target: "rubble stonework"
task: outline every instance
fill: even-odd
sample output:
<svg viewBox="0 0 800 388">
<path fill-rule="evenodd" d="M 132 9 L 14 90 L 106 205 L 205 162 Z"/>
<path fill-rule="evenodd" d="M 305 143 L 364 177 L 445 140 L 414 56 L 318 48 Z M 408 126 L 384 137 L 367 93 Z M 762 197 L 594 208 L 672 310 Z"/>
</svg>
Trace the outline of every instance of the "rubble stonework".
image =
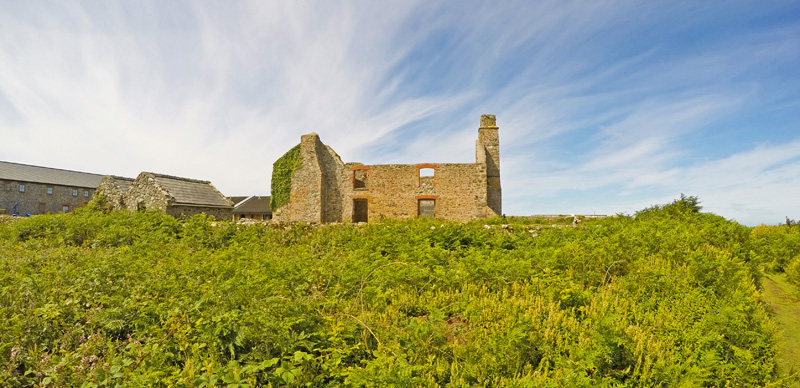
<svg viewBox="0 0 800 388">
<path fill-rule="evenodd" d="M 291 178 L 291 190 L 289 202 L 274 211 L 273 220 L 280 222 L 352 222 L 356 220 L 356 201 L 366 201 L 367 220 L 375 220 L 381 217 L 394 218 L 417 218 L 419 213 L 420 200 L 434 201 L 434 217 L 459 221 L 489 217 L 502 214 L 502 202 L 500 181 L 498 129 L 494 115 L 482 115 L 476 147 L 476 163 L 449 163 L 366 165 L 359 163 L 343 163 L 340 157 L 328 146 L 323 144 L 316 133 L 302 135 L 300 145 L 300 165 L 294 171 Z M 433 169 L 433 176 L 420 176 L 420 169 Z"/>
<path fill-rule="evenodd" d="M 108 175 L 102 179 L 95 192 L 95 196 L 104 196 L 106 206 L 111 210 L 120 210 L 125 208 L 124 199 L 127 192 L 134 180 L 135 179 L 130 178 Z"/>
<path fill-rule="evenodd" d="M 233 203 L 219 192 L 210 182 L 147 172 L 142 172 L 131 185 L 124 198 L 125 209 L 134 210 L 159 210 L 173 217 L 186 217 L 201 213 L 213 216 L 218 220 L 227 219 L 232 219 Z"/>
</svg>

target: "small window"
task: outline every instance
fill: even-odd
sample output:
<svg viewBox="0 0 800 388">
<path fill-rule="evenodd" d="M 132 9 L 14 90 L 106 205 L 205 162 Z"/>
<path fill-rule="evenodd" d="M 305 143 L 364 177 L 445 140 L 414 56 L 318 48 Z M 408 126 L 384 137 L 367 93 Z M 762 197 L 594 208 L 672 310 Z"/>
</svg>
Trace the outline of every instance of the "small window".
<svg viewBox="0 0 800 388">
<path fill-rule="evenodd" d="M 423 168 L 419 168 L 419 186 L 421 187 L 425 186 L 426 187 L 434 187 L 434 179 L 435 169 L 431 167 L 425 167 Z"/>
<path fill-rule="evenodd" d="M 19 191 L 20 193 L 24 193 L 25 191 L 25 186 L 24 184 L 20 184 L 19 187 Z"/>
<path fill-rule="evenodd" d="M 88 190 L 85 190 L 84 193 L 84 197 L 89 197 L 89 195 L 90 195 Z"/>
<path fill-rule="evenodd" d="M 355 189 L 366 189 L 367 185 L 367 170 L 354 170 L 353 187 Z"/>
<path fill-rule="evenodd" d="M 72 191 L 72 195 L 76 197 L 78 196 L 78 191 L 77 189 L 73 189 Z"/>
<path fill-rule="evenodd" d="M 62 207 L 62 211 L 66 213 L 67 212 L 69 212 L 70 208 L 68 205 L 63 205 Z"/>
<path fill-rule="evenodd" d="M 46 188 L 46 192 L 48 195 L 52 195 L 53 193 L 53 187 L 48 187 Z"/>
</svg>

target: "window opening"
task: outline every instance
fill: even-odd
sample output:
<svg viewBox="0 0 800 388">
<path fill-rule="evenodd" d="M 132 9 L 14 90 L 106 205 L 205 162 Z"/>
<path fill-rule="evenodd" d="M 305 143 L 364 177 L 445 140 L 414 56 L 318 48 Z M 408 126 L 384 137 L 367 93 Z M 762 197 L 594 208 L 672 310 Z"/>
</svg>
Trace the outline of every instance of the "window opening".
<svg viewBox="0 0 800 388">
<path fill-rule="evenodd" d="M 435 169 L 433 168 L 420 168 L 419 170 L 419 174 L 420 178 L 425 177 L 433 177 L 435 173 Z"/>
<path fill-rule="evenodd" d="M 62 211 L 66 213 L 67 211 L 68 213 L 70 209 L 68 205 L 62 205 Z"/>
<path fill-rule="evenodd" d="M 74 196 L 78 196 L 78 191 L 77 189 L 73 189 L 72 191 L 72 195 Z"/>
<path fill-rule="evenodd" d="M 353 199 L 353 212 L 352 221 L 353 223 L 364 222 L 368 222 L 368 203 L 367 199 Z"/>
<path fill-rule="evenodd" d="M 434 218 L 435 214 L 435 199 L 418 199 L 418 216 L 421 218 Z"/>
<path fill-rule="evenodd" d="M 47 187 L 46 192 L 48 195 L 52 195 L 53 193 L 53 188 L 51 187 Z"/>
<path fill-rule="evenodd" d="M 89 197 L 89 192 L 90 191 L 86 190 L 84 192 L 84 197 Z"/>
<path fill-rule="evenodd" d="M 353 171 L 354 176 L 353 179 L 353 189 L 366 189 L 367 185 L 367 171 L 359 169 Z"/>
<path fill-rule="evenodd" d="M 24 184 L 20 184 L 19 187 L 19 192 L 24 193 L 25 191 L 25 186 Z"/>
</svg>

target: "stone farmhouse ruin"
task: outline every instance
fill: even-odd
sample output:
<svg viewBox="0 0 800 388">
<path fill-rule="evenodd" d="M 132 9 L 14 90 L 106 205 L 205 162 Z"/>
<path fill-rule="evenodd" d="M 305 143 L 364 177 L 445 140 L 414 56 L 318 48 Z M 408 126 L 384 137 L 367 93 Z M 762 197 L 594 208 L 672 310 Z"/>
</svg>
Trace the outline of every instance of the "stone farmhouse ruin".
<svg viewBox="0 0 800 388">
<path fill-rule="evenodd" d="M 158 209 L 173 217 L 190 216 L 202 213 L 213 216 L 217 219 L 232 219 L 233 203 L 223 195 L 208 181 L 197 180 L 147 172 L 142 172 L 132 183 L 124 198 L 124 207 L 130 210 Z"/>
<path fill-rule="evenodd" d="M 368 165 L 360 163 L 344 163 L 332 148 L 322 143 L 316 133 L 301 136 L 301 142 L 273 164 L 272 193 L 273 220 L 280 222 L 302 222 L 319 223 L 342 222 L 367 222 L 383 218 L 402 218 L 431 217 L 459 221 L 502 215 L 502 203 L 500 179 L 498 129 L 494 115 L 481 115 L 476 144 L 476 163 L 435 163 Z"/>
<path fill-rule="evenodd" d="M 105 176 L 98 187 L 96 193 L 105 197 L 106 206 L 112 210 L 128 209 L 133 210 L 158 210 L 176 218 L 190 216 L 202 213 L 213 216 L 219 220 L 233 218 L 233 203 L 219 192 L 209 181 L 198 180 L 148 172 L 143 172 L 135 179 L 113 176 Z"/>
</svg>

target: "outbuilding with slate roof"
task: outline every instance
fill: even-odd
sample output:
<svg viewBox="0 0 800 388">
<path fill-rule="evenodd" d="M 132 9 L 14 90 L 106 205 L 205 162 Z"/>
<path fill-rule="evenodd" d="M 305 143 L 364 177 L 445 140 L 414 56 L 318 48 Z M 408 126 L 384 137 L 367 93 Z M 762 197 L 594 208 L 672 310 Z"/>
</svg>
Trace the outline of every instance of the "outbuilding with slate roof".
<svg viewBox="0 0 800 388">
<path fill-rule="evenodd" d="M 24 215 L 29 215 L 63 212 L 69 212 L 89 201 L 99 183 L 103 180 L 103 175 L 0 161 L 0 213 Z"/>
<path fill-rule="evenodd" d="M 272 211 L 270 207 L 270 196 L 250 196 L 236 203 L 233 210 L 234 219 L 240 219 L 247 218 L 257 220 L 268 220 L 272 218 Z"/>
<path fill-rule="evenodd" d="M 202 213 L 213 216 L 219 220 L 232 218 L 233 203 L 224 196 L 208 181 L 197 180 L 147 172 L 142 172 L 131 185 L 125 197 L 125 208 L 133 210 L 156 209 L 174 217 L 190 216 Z"/>
</svg>

